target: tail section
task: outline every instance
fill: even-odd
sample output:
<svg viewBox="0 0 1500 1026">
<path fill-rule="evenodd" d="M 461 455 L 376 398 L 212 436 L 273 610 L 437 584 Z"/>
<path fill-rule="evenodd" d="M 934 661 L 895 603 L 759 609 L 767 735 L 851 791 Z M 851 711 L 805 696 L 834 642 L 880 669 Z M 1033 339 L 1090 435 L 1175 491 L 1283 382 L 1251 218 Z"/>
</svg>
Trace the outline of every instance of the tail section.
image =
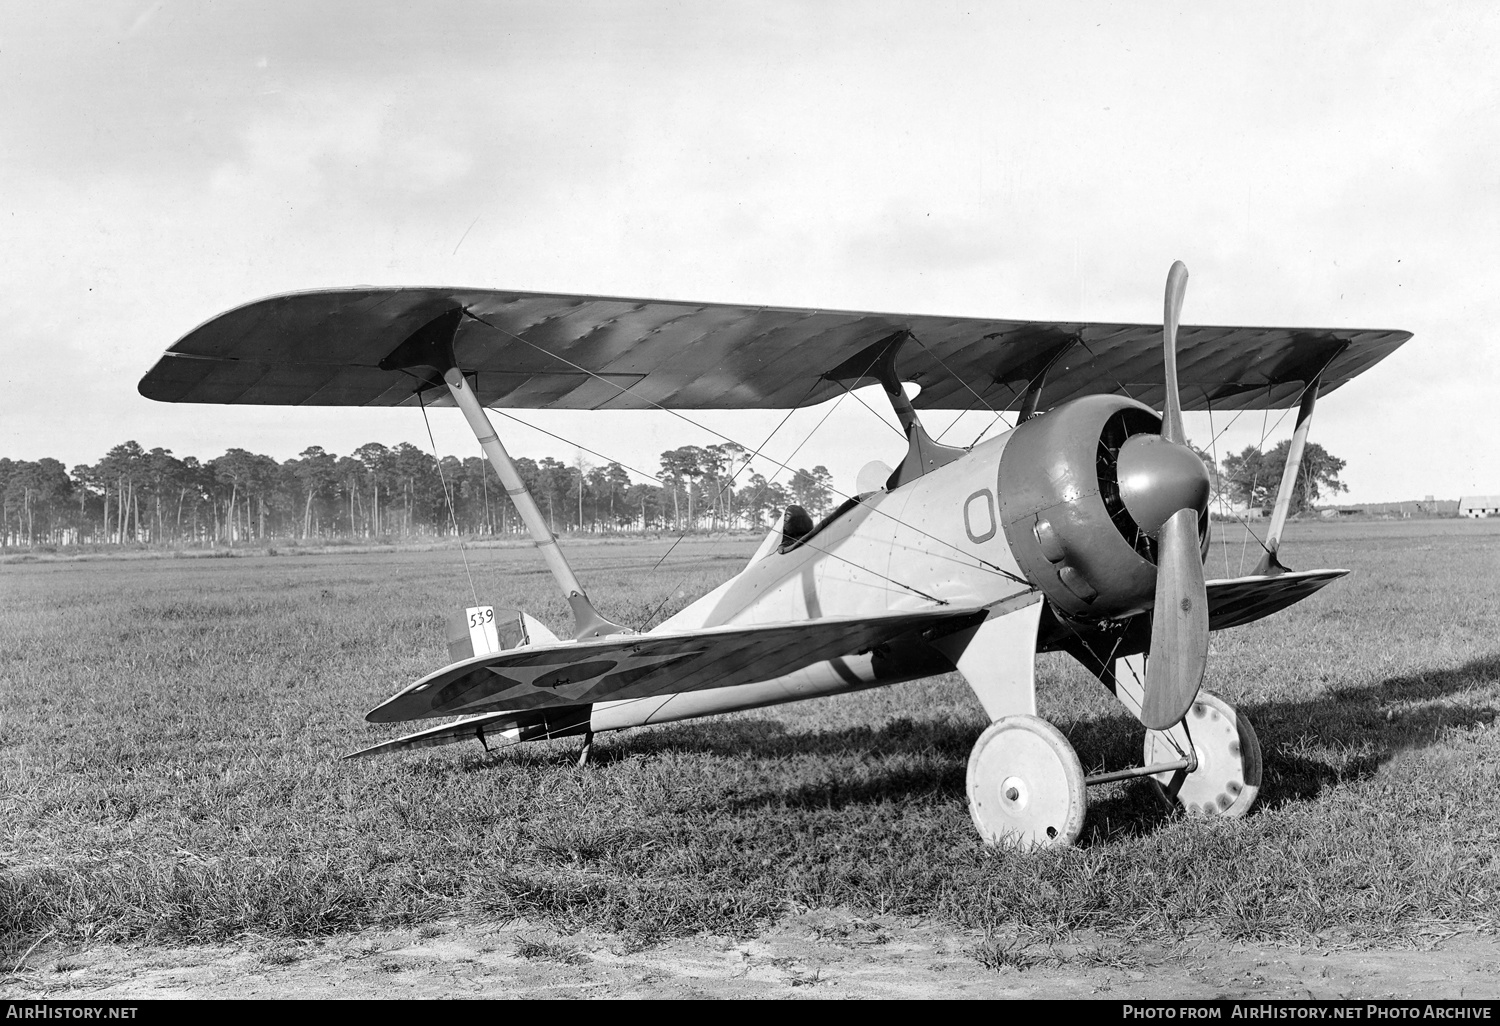
<svg viewBox="0 0 1500 1026">
<path fill-rule="evenodd" d="M 491 712 L 465 717 L 345 755 L 345 759 L 396 751 L 438 746 L 476 739 L 488 749 L 528 741 L 581 734 L 588 730 L 591 708 L 590 704 L 570 707 L 510 712 Z M 535 644 L 558 644 L 559 638 L 539 620 L 517 609 L 479 605 L 452 612 L 448 621 L 448 651 L 453 664 Z"/>
<path fill-rule="evenodd" d="M 558 637 L 537 619 L 517 609 L 480 605 L 455 611 L 449 616 L 447 640 L 450 658 L 454 663 L 536 643 L 557 643 Z"/>
</svg>

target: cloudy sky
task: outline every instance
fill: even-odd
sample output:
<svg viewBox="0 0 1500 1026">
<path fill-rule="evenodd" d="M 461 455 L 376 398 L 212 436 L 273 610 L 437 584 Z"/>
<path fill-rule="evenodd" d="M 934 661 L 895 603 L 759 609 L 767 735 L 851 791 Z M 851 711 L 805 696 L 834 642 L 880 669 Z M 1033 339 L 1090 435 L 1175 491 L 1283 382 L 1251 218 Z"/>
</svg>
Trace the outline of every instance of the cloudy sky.
<svg viewBox="0 0 1500 1026">
<path fill-rule="evenodd" d="M 1165 270 L 1179 257 L 1191 268 L 1187 323 L 1403 328 L 1416 338 L 1320 405 L 1312 437 L 1344 460 L 1353 502 L 1500 491 L 1500 357 L 1492 338 L 1500 317 L 1500 7 L 1490 2 L 1258 4 L 968 3 L 511 3 L 99 2 L 0 6 L 0 248 L 1 456 L 92 463 L 125 438 L 208 459 L 235 445 L 284 459 L 313 443 L 342 454 L 367 441 L 428 443 L 417 412 L 160 405 L 138 397 L 134 385 L 166 346 L 214 313 L 275 292 L 354 284 L 466 286 L 1057 320 L 1159 320 Z M 718 440 L 664 414 L 529 414 L 528 420 L 647 470 L 663 449 Z M 900 457 L 901 442 L 858 403 L 845 403 L 793 461 L 828 465 L 846 490 L 866 459 Z M 761 442 L 779 417 L 728 413 L 694 417 L 750 446 Z M 1217 443 L 1219 454 L 1258 442 L 1277 416 L 1244 415 Z M 514 452 L 572 460 L 576 449 L 510 424 Z M 478 452 L 456 411 L 435 414 L 443 452 Z M 967 443 L 990 418 L 931 414 L 930 430 Z M 826 411 L 800 411 L 769 448 L 785 458 Z M 1189 434 L 1207 444 L 1208 420 L 1190 417 Z"/>
</svg>

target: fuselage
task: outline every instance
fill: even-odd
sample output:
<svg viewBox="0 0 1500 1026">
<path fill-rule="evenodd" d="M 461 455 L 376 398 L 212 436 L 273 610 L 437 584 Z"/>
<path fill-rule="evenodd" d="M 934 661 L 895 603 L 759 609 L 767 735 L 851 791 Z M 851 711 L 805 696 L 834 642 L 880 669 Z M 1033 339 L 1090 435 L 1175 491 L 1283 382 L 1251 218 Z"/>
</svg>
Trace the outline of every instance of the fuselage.
<svg viewBox="0 0 1500 1026">
<path fill-rule="evenodd" d="M 1022 575 L 1000 530 L 996 495 L 1000 460 L 1010 432 L 977 446 L 966 456 L 887 493 L 884 489 L 861 496 L 787 552 L 778 551 L 779 529 L 775 528 L 745 570 L 659 625 L 654 632 L 669 632 L 735 624 L 748 625 L 932 608 L 937 600 L 956 605 L 987 605 L 1029 587 L 1015 581 Z"/>
<path fill-rule="evenodd" d="M 746 569 L 654 628 L 653 634 L 734 625 L 744 626 L 935 608 L 941 603 L 957 606 L 986 606 L 1032 590 L 1012 555 L 1000 525 L 998 479 L 1002 455 L 1012 431 L 982 443 L 957 460 L 890 491 L 881 490 L 862 495 L 785 552 L 781 550 L 780 524 L 774 526 Z M 880 686 L 954 671 L 952 662 L 928 645 L 915 643 L 900 651 L 855 653 L 764 682 L 649 699 L 595 704 L 591 729 L 602 730 L 700 716 Z"/>
<path fill-rule="evenodd" d="M 860 495 L 797 543 L 783 544 L 775 527 L 745 570 L 654 629 L 663 632 L 787 623 L 827 617 L 857 617 L 941 607 L 1001 607 L 1040 591 L 1054 615 L 1082 624 L 1124 621 L 1152 607 L 1157 572 L 1153 536 L 1135 521 L 1128 498 L 1176 488 L 1150 473 L 1121 482 L 1120 454 L 1134 438 L 1157 439 L 1161 417 L 1144 405 L 1119 396 L 1097 395 L 1062 404 L 898 486 Z M 600 703 L 592 716 L 599 729 L 701 715 L 903 681 L 952 671 L 957 667 L 937 646 L 915 641 L 818 663 L 774 680 L 621 705 Z M 1199 523 L 1201 542 L 1207 544 L 1207 515 Z"/>
</svg>

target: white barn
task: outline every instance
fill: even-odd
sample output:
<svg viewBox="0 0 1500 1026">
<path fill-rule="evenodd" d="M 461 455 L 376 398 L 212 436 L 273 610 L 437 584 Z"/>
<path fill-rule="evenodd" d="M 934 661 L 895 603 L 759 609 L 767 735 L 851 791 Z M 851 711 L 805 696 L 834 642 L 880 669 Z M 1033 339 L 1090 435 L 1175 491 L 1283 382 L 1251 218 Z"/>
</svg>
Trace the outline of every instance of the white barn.
<svg viewBox="0 0 1500 1026">
<path fill-rule="evenodd" d="M 1459 516 L 1475 518 L 1494 516 L 1500 516 L 1500 495 L 1490 495 L 1486 496 L 1472 496 L 1462 497 L 1459 502 Z"/>
</svg>

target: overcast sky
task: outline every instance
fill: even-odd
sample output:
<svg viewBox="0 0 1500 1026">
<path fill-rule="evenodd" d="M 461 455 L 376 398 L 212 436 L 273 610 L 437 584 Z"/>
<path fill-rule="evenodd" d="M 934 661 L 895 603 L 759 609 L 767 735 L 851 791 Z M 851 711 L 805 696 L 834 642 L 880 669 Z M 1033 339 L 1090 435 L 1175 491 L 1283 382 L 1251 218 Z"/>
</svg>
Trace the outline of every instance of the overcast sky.
<svg viewBox="0 0 1500 1026">
<path fill-rule="evenodd" d="M 138 397 L 135 384 L 171 342 L 216 313 L 270 293 L 353 284 L 465 286 L 1056 320 L 1159 321 L 1163 280 L 1173 258 L 1190 266 L 1186 323 L 1409 329 L 1414 340 L 1320 404 L 1311 437 L 1345 460 L 1352 502 L 1500 492 L 1500 362 L 1492 336 L 1500 317 L 1500 6 L 1490 2 L 1253 4 L 873 3 L 107 3 L 0 5 L 0 255 L 4 399 L 0 401 L 0 456 L 92 463 L 124 439 L 208 459 L 235 445 L 284 459 L 313 443 L 344 455 L 365 441 L 428 443 L 418 412 L 160 405 Z M 530 414 L 522 417 L 648 471 L 664 449 L 719 440 L 664 414 Z M 792 461 L 827 464 L 845 490 L 867 459 L 899 460 L 901 440 L 847 400 Z M 780 417 L 727 412 L 694 418 L 754 447 Z M 501 427 L 515 453 L 572 460 L 577 450 L 513 424 Z M 1216 444 L 1219 454 L 1258 442 L 1277 416 L 1244 415 Z M 456 410 L 434 414 L 444 453 L 478 454 Z M 929 430 L 966 444 L 990 418 L 932 413 Z M 769 449 L 785 458 L 823 415 L 824 407 L 797 413 Z M 1194 442 L 1209 443 L 1207 418 L 1188 417 Z"/>
</svg>

